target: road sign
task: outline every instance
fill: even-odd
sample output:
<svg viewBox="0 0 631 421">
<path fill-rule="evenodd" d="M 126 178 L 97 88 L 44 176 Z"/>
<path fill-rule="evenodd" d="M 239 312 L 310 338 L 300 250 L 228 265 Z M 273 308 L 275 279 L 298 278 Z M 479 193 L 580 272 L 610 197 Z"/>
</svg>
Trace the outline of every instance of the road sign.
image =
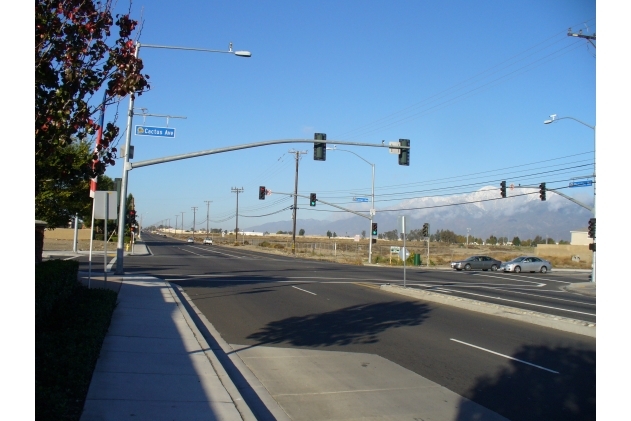
<svg viewBox="0 0 631 421">
<path fill-rule="evenodd" d="M 575 187 L 592 186 L 593 182 L 592 180 L 584 180 L 582 181 L 570 182 L 569 187 Z"/>
<path fill-rule="evenodd" d="M 398 246 L 391 246 L 390 248 L 390 252 L 393 253 L 399 253 L 400 251 L 400 247 Z"/>
<path fill-rule="evenodd" d="M 135 128 L 135 134 L 141 136 L 147 136 L 162 137 L 175 138 L 175 128 L 163 127 L 155 127 L 136 125 Z"/>
<path fill-rule="evenodd" d="M 397 141 L 392 141 L 394 142 L 389 142 L 389 153 L 394 154 L 399 154 L 400 149 L 398 148 L 400 145 L 401 144 Z"/>
<path fill-rule="evenodd" d="M 403 259 L 407 259 L 410 255 L 410 253 L 407 249 L 406 247 L 401 247 L 401 248 L 398 254 L 399 254 L 399 256 L 403 261 Z M 406 255 L 405 256 L 405 257 L 402 256 Z"/>
<path fill-rule="evenodd" d="M 369 200 L 368 198 L 358 197 L 354 197 L 354 201 L 359 202 L 368 202 Z"/>
<path fill-rule="evenodd" d="M 361 241 L 360 240 L 360 235 L 355 235 L 354 237 L 354 241 L 357 242 Z"/>
</svg>

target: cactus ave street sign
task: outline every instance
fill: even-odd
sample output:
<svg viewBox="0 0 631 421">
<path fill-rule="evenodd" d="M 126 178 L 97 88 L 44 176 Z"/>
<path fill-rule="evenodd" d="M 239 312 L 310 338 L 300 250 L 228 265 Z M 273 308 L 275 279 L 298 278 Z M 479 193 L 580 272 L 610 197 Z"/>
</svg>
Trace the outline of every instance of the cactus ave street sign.
<svg viewBox="0 0 631 421">
<path fill-rule="evenodd" d="M 141 136 L 149 136 L 160 137 L 175 138 L 175 128 L 163 127 L 155 127 L 136 125 L 135 128 L 135 134 Z"/>
</svg>

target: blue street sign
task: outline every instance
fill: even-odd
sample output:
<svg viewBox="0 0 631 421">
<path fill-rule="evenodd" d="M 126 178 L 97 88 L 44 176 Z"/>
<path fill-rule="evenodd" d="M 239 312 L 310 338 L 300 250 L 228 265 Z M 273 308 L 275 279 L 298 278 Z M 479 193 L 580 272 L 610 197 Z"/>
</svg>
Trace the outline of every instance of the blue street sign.
<svg viewBox="0 0 631 421">
<path fill-rule="evenodd" d="M 593 182 L 592 180 L 586 180 L 582 181 L 570 182 L 569 187 L 575 187 L 592 186 Z"/>
<path fill-rule="evenodd" d="M 356 197 L 355 196 L 354 201 L 361 202 L 368 202 L 369 200 L 368 198 Z"/>
<path fill-rule="evenodd" d="M 147 136 L 162 137 L 175 138 L 175 128 L 163 127 L 153 127 L 137 125 L 135 127 L 135 134 L 141 136 Z"/>
</svg>

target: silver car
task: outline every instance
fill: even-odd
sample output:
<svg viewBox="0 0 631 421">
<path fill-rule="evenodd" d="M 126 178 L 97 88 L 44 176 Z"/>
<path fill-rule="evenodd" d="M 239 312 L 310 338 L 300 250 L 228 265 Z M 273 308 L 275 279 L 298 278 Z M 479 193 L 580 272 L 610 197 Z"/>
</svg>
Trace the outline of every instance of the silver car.
<svg viewBox="0 0 631 421">
<path fill-rule="evenodd" d="M 480 269 L 486 271 L 486 270 L 497 271 L 501 265 L 501 261 L 492 258 L 488 256 L 472 256 L 464 260 L 451 262 L 451 267 L 459 271 L 464 270 Z"/>
<path fill-rule="evenodd" d="M 545 273 L 552 270 L 552 265 L 549 261 L 533 256 L 520 256 L 510 261 L 506 262 L 501 265 L 501 269 L 505 272 L 513 272 L 517 273 L 524 272 L 538 272 Z"/>
<path fill-rule="evenodd" d="M 187 243 L 194 243 L 194 239 L 191 237 L 190 236 L 187 240 Z"/>
</svg>

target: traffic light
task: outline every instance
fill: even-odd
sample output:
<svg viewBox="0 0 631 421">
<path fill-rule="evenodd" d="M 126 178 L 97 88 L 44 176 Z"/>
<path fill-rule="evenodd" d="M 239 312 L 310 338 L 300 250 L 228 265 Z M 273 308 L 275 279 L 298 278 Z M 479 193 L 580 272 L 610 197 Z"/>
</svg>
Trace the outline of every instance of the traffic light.
<svg viewBox="0 0 631 421">
<path fill-rule="evenodd" d="M 545 201 L 546 199 L 546 183 L 541 183 L 539 187 L 540 189 L 540 197 L 541 201 Z"/>
<path fill-rule="evenodd" d="M 265 186 L 260 186 L 259 189 L 259 200 L 264 200 L 266 195 L 266 190 Z"/>
<path fill-rule="evenodd" d="M 507 197 L 506 192 L 506 181 L 502 181 L 500 184 L 501 188 L 500 190 L 502 199 Z"/>
<path fill-rule="evenodd" d="M 377 236 L 378 234 L 378 224 L 376 223 L 372 223 L 372 236 Z"/>
<path fill-rule="evenodd" d="M 424 223 L 422 229 L 422 236 L 425 237 L 429 237 L 429 225 L 428 223 Z"/>
<path fill-rule="evenodd" d="M 410 149 L 399 149 L 398 161 L 399 165 L 402 165 L 409 166 L 410 158 Z M 410 145 L 410 140 L 408 139 L 399 139 L 399 142 L 400 146 L 405 146 L 409 147 Z"/>
<path fill-rule="evenodd" d="M 310 206 L 315 207 L 316 205 L 316 201 L 317 201 L 316 197 L 316 193 L 311 193 L 310 196 Z"/>
<path fill-rule="evenodd" d="M 322 161 L 326 161 L 326 142 L 314 142 L 314 160 Z M 322 133 L 314 133 L 314 140 L 326 140 L 326 134 Z M 314 206 L 316 205 L 311 205 Z"/>
<path fill-rule="evenodd" d="M 132 210 L 129 211 L 129 221 L 130 225 L 135 225 L 136 223 L 136 211 L 132 209 Z"/>
<path fill-rule="evenodd" d="M 588 237 L 591 238 L 595 239 L 596 237 L 596 218 L 591 218 L 589 219 L 588 228 Z"/>
</svg>

